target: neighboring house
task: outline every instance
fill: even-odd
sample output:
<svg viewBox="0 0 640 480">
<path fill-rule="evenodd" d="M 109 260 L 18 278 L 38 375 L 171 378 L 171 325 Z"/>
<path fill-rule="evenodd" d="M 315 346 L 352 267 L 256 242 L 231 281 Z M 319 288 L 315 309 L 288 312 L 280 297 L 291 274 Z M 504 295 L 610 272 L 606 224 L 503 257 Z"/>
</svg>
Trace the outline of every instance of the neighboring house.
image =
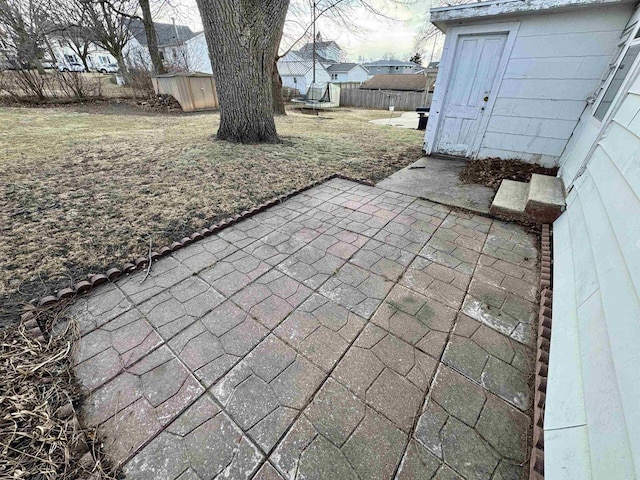
<svg viewBox="0 0 640 480">
<path fill-rule="evenodd" d="M 187 55 L 187 51 L 185 47 L 186 42 L 200 33 L 194 32 L 188 26 L 165 23 L 154 22 L 158 43 L 158 47 L 164 64 L 168 67 L 172 67 L 185 70 L 189 68 Z M 146 34 L 142 22 L 134 19 L 130 24 L 131 38 L 125 48 L 125 56 L 128 62 L 134 65 L 141 64 L 147 68 L 151 68 L 151 60 L 149 54 Z"/>
<path fill-rule="evenodd" d="M 212 67 L 208 47 L 204 33 L 202 32 L 185 42 L 184 47 L 185 55 L 187 66 L 186 70 L 193 72 L 202 72 L 212 74 Z"/>
<path fill-rule="evenodd" d="M 640 14 L 635 3 L 622 0 L 508 0 L 432 9 L 430 21 L 447 34 L 424 147 L 428 153 L 450 153 L 472 157 L 518 158 L 558 166 L 567 194 L 567 209 L 553 224 L 553 313 L 548 377 L 544 405 L 544 477 L 551 480 L 640 479 L 640 229 Z"/>
<path fill-rule="evenodd" d="M 364 65 L 369 71 L 370 76 L 381 74 L 412 74 L 422 69 L 422 67 L 415 63 L 396 60 L 379 60 L 377 61 L 364 63 Z"/>
<path fill-rule="evenodd" d="M 63 37 L 57 36 L 49 36 L 49 42 L 55 58 L 53 60 L 60 66 L 69 65 L 73 63 L 83 64 L 82 60 Z M 108 65 L 116 64 L 117 60 L 108 52 L 94 43 L 89 43 L 88 48 L 87 63 L 90 70 L 99 71 Z"/>
<path fill-rule="evenodd" d="M 302 58 L 297 52 L 290 52 L 280 59 L 277 64 L 280 75 L 282 79 L 283 86 L 296 89 L 302 94 L 306 93 L 309 86 L 313 80 L 313 64 L 311 60 Z M 316 72 L 315 73 L 316 83 L 322 83 L 331 81 L 331 77 L 324 65 L 317 60 L 315 63 Z"/>
<path fill-rule="evenodd" d="M 368 70 L 362 65 L 355 63 L 337 63 L 328 66 L 326 70 L 330 75 L 332 82 L 339 83 L 349 83 L 347 82 L 361 83 L 366 81 L 369 75 Z"/>
<path fill-rule="evenodd" d="M 343 52 L 336 42 L 332 41 L 316 41 L 315 46 L 316 58 L 326 64 L 339 63 Z M 313 54 L 313 42 L 309 42 L 295 52 L 303 58 L 308 60 L 312 58 Z"/>
</svg>

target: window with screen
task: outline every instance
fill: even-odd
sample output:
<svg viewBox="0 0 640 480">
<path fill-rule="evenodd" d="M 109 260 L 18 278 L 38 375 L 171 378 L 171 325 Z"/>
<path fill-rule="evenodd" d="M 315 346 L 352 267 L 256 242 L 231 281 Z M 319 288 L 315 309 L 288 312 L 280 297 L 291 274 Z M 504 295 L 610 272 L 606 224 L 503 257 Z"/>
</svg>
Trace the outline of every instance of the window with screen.
<svg viewBox="0 0 640 480">
<path fill-rule="evenodd" d="M 594 114 L 595 118 L 601 121 L 604 117 L 609 109 L 637 57 L 640 52 L 640 44 L 634 44 L 629 47 L 618 67 L 597 108 Z"/>
</svg>

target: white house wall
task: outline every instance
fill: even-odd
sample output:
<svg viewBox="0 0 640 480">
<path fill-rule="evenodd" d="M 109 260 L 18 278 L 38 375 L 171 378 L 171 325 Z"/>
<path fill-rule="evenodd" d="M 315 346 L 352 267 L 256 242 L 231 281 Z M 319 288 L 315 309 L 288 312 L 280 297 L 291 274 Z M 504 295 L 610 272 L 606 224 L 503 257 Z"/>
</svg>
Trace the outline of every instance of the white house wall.
<svg viewBox="0 0 640 480">
<path fill-rule="evenodd" d="M 331 81 L 331 76 L 327 71 L 320 63 L 316 63 L 316 83 L 323 83 Z M 313 74 L 311 69 L 306 75 L 307 79 L 307 85 L 311 84 L 313 80 Z"/>
<path fill-rule="evenodd" d="M 620 34 L 633 10 L 633 4 L 626 3 L 611 6 L 577 9 L 553 14 L 543 13 L 503 19 L 519 22 L 517 36 L 507 64 L 478 154 L 476 158 L 491 158 L 518 159 L 550 166 L 557 164 L 587 104 L 587 100 L 599 86 L 601 79 L 613 57 Z M 495 25 L 498 30 L 500 21 L 486 21 L 463 25 Z M 434 95 L 433 112 L 443 108 Z M 444 59 L 448 50 L 454 48 L 445 40 Z M 430 124 L 425 139 L 436 125 Z M 441 64 L 439 71 L 446 72 L 446 65 Z M 437 85 L 441 89 L 447 86 Z"/>
<path fill-rule="evenodd" d="M 640 372 L 640 241 L 640 77 L 637 78 L 597 142 L 586 118 L 581 132 L 576 132 L 578 149 L 573 149 L 577 159 L 579 150 L 590 152 L 584 172 L 577 179 L 568 195 L 566 211 L 554 224 L 554 313 L 545 415 L 545 477 L 556 479 L 640 479 Z"/>
<path fill-rule="evenodd" d="M 287 87 L 289 88 L 296 89 L 302 94 L 306 93 L 307 87 L 307 81 L 305 77 L 301 75 L 297 76 L 284 75 L 280 78 L 282 78 L 283 87 Z"/>
<path fill-rule="evenodd" d="M 610 6 L 563 13 L 534 15 L 522 18 L 517 37 L 498 94 L 479 153 L 477 158 L 514 158 L 550 166 L 556 165 L 586 105 L 586 99 L 594 93 L 612 58 L 620 33 L 633 9 L 633 5 L 624 4 L 615 7 Z"/>
<path fill-rule="evenodd" d="M 200 34 L 187 41 L 184 46 L 187 66 L 189 71 L 194 72 L 200 72 L 212 74 L 212 68 L 208 48 L 204 34 Z"/>
<path fill-rule="evenodd" d="M 150 69 L 152 65 L 148 47 L 141 45 L 135 37 L 132 37 L 127 43 L 123 51 L 123 54 L 127 62 L 131 65 Z"/>
<path fill-rule="evenodd" d="M 368 80 L 369 74 L 365 68 L 361 66 L 356 66 L 348 73 L 348 77 L 347 82 L 364 82 Z"/>
<path fill-rule="evenodd" d="M 69 47 L 63 39 L 55 38 L 49 40 L 55 58 L 53 59 L 60 65 L 67 65 L 71 62 L 67 60 L 66 56 L 69 55 L 73 57 L 75 62 L 82 63 L 82 61 L 78 55 Z M 92 43 L 90 43 L 88 49 L 87 60 L 90 68 L 96 69 L 101 66 L 113 63 L 116 63 L 116 59 L 105 50 Z"/>
</svg>

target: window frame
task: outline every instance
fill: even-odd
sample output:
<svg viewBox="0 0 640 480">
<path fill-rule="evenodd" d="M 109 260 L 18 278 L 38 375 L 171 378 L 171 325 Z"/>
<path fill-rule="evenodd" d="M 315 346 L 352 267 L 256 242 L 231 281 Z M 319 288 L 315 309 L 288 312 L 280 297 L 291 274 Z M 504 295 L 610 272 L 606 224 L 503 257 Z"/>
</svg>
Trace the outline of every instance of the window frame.
<svg viewBox="0 0 640 480">
<path fill-rule="evenodd" d="M 606 79 L 593 103 L 589 118 L 596 126 L 600 126 L 604 124 L 610 115 L 613 108 L 618 102 L 622 91 L 628 80 L 630 74 L 634 69 L 640 57 L 640 53 L 633 61 L 629 68 L 609 106 L 601 119 L 596 118 L 595 115 L 615 77 L 628 51 L 631 46 L 640 45 L 640 21 L 637 21 L 625 28 L 619 37 L 624 37 L 626 31 L 628 31 L 628 38 L 624 40 L 624 46 L 622 42 L 618 43 L 618 47 L 622 47 L 617 54 L 613 66 L 609 71 Z"/>
</svg>

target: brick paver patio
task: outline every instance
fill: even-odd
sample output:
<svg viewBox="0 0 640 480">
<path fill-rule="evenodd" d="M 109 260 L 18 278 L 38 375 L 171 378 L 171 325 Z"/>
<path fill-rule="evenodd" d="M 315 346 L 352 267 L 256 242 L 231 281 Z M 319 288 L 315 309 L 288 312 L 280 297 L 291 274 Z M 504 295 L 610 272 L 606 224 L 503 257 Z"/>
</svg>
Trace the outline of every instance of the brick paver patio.
<svg viewBox="0 0 640 480">
<path fill-rule="evenodd" d="M 83 408 L 85 422 L 97 427 L 109 453 L 129 478 L 168 479 L 460 479 L 526 479 L 535 334 L 533 327 L 537 284 L 535 239 L 518 226 L 457 211 L 430 202 L 342 180 L 332 180 L 156 262 L 148 279 L 143 272 L 102 288 L 77 302 L 70 310 L 82 328 L 75 364 L 78 379 L 92 393 Z"/>
</svg>

